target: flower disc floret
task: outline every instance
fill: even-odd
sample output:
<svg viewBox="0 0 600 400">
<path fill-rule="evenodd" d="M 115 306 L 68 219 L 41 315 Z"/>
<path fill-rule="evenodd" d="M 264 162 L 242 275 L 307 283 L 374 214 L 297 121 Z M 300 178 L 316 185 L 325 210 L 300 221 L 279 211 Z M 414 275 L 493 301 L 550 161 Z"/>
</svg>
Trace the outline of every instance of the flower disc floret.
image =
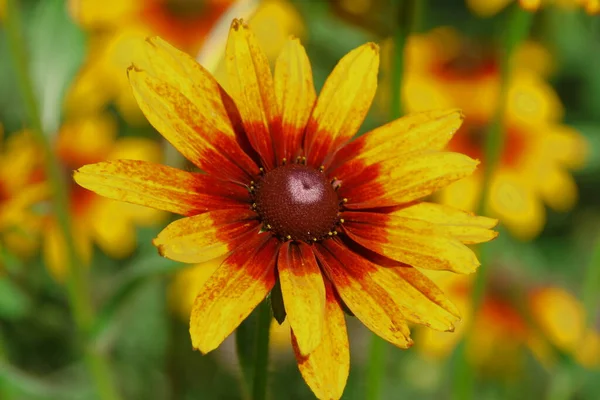
<svg viewBox="0 0 600 400">
<path fill-rule="evenodd" d="M 254 192 L 254 206 L 263 223 L 263 228 L 271 231 L 276 236 L 283 240 L 295 240 L 309 242 L 321 240 L 331 236 L 339 219 L 339 201 L 338 196 L 332 184 L 326 177 L 324 173 L 309 166 L 300 164 L 288 164 L 274 169 L 268 172 L 257 181 Z"/>
</svg>

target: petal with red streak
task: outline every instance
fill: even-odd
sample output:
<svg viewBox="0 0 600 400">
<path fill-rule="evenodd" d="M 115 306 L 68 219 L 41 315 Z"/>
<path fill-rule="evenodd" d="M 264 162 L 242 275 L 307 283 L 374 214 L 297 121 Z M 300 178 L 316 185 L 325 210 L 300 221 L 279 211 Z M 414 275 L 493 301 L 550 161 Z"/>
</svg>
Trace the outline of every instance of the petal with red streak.
<svg viewBox="0 0 600 400">
<path fill-rule="evenodd" d="M 231 25 L 226 50 L 226 64 L 231 96 L 234 100 L 240 113 L 245 131 L 252 146 L 260 156 L 264 167 L 270 170 L 275 164 L 274 145 L 270 126 L 272 126 L 278 117 L 277 103 L 275 97 L 273 79 L 267 57 L 258 45 L 254 35 L 243 21 L 234 19 Z"/>
<path fill-rule="evenodd" d="M 379 65 L 379 47 L 373 43 L 368 43 L 351 51 L 341 59 L 325 82 L 308 122 L 305 140 L 305 148 L 309 165 L 319 166 L 327 162 L 326 158 L 334 151 L 353 137 L 361 125 L 370 107 L 377 88 L 377 76 Z"/>
<path fill-rule="evenodd" d="M 277 163 L 283 158 L 292 160 L 299 155 L 303 145 L 304 131 L 316 100 L 316 96 L 310 62 L 303 47 L 297 38 L 288 41 L 277 59 L 274 76 L 275 93 L 280 115 L 279 121 L 280 125 L 275 131 L 275 140 Z"/>
<path fill-rule="evenodd" d="M 354 241 L 374 252 L 397 261 L 419 268 L 438 270 L 446 270 L 466 274 L 474 272 L 480 264 L 472 250 L 455 238 L 447 235 L 433 224 L 427 221 L 386 214 L 362 212 L 344 212 L 342 215 L 344 232 Z"/>
<path fill-rule="evenodd" d="M 247 240 L 251 239 L 253 235 L 258 233 L 259 222 L 255 213 L 246 207 L 213 211 L 190 217 L 180 219 L 171 223 L 153 240 L 153 244 L 157 247 L 160 254 L 165 257 L 176 261 L 188 263 L 201 263 L 228 253 Z"/>
<path fill-rule="evenodd" d="M 74 180 L 81 186 L 105 197 L 116 200 L 132 203 L 189 216 L 213 210 L 239 207 L 241 202 L 249 202 L 248 191 L 243 187 L 227 182 L 218 180 L 207 175 L 187 172 L 170 167 L 137 160 L 120 160 L 83 166 L 74 173 Z"/>
<path fill-rule="evenodd" d="M 344 314 L 330 283 L 326 283 L 325 314 L 322 339 L 317 347 L 310 354 L 305 355 L 300 351 L 295 331 L 292 331 L 292 344 L 297 360 L 299 369 L 304 379 L 318 399 L 340 399 L 343 393 L 349 372 L 350 362 L 349 345 Z"/>
<path fill-rule="evenodd" d="M 303 243 L 293 243 L 288 241 L 282 245 L 279 254 L 277 265 L 285 309 L 291 327 L 295 334 L 301 354 L 309 354 L 318 346 L 321 341 L 324 323 L 325 303 L 325 288 L 322 275 L 311 247 Z"/>
<path fill-rule="evenodd" d="M 148 38 L 142 47 L 142 51 L 134 56 L 134 62 L 128 70 L 128 76 L 135 97 L 141 109 L 152 125 L 187 158 L 203 170 L 222 178 L 243 182 L 258 172 L 258 168 L 254 162 L 242 149 L 241 145 L 245 139 L 240 129 L 240 119 L 239 114 L 232 100 L 211 75 L 187 54 L 181 52 L 159 38 Z"/>
<path fill-rule="evenodd" d="M 341 168 L 337 176 L 341 181 L 340 196 L 348 199 L 346 208 L 357 209 L 394 206 L 405 204 L 429 195 L 453 182 L 472 174 L 475 170 L 478 162 L 462 154 L 447 152 L 421 152 L 400 158 L 394 158 L 370 165 L 367 160 L 359 160 L 351 161 Z"/>
<path fill-rule="evenodd" d="M 460 210 L 449 206 L 438 204 L 425 202 L 421 202 L 395 211 L 390 214 L 405 218 L 417 219 L 435 224 L 437 230 L 445 235 L 451 236 L 466 244 L 473 244 L 486 242 L 495 238 L 499 234 L 491 229 L 497 225 L 499 220 L 482 216 L 478 216 L 470 212 Z"/>
<path fill-rule="evenodd" d="M 346 247 L 333 240 L 327 240 L 315 248 L 315 252 L 328 277 L 332 281 L 337 292 L 348 307 L 356 317 L 360 319 L 362 323 L 375 333 L 391 343 L 401 348 L 408 348 L 413 344 L 406 321 L 397 303 L 387 288 L 380 285 L 371 275 L 378 267 L 362 257 L 356 254 Z"/>
<path fill-rule="evenodd" d="M 464 116 L 460 110 L 456 109 L 429 111 L 410 114 L 375 129 L 363 135 L 345 146 L 338 151 L 332 164 L 332 168 L 339 167 L 342 163 L 351 159 L 359 159 L 368 160 L 370 164 L 376 163 L 398 155 L 427 150 L 443 150 L 463 122 Z M 327 172 L 332 173 L 333 169 Z"/>
<path fill-rule="evenodd" d="M 190 323 L 190 333 L 193 347 L 204 353 L 208 353 L 218 347 L 239 325 L 267 295 L 274 285 L 276 280 L 275 269 L 275 260 L 279 243 L 267 233 L 258 236 L 244 246 L 237 249 L 225 260 L 204 285 L 194 303 Z"/>
</svg>

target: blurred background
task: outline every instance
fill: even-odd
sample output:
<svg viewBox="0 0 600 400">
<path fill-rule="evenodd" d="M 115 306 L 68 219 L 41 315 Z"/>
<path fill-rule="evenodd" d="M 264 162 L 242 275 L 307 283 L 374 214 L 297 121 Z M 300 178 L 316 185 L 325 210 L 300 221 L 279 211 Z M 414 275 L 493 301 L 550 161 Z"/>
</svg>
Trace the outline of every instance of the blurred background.
<svg viewBox="0 0 600 400">
<path fill-rule="evenodd" d="M 380 43 L 382 58 L 378 94 L 361 134 L 406 112 L 460 106 L 467 118 L 449 147 L 483 161 L 479 173 L 444 190 L 434 200 L 499 218 L 500 237 L 479 249 L 483 267 L 476 276 L 431 275 L 463 312 L 463 320 L 453 334 L 414 327 L 415 347 L 404 351 L 386 345 L 383 359 L 373 360 L 371 334 L 352 317 L 348 317 L 352 364 L 344 399 L 470 399 L 599 399 L 600 389 L 600 21 L 598 1 L 583 0 L 523 1 L 513 0 L 29 0 L 0 2 L 0 399 L 117 399 L 109 380 L 123 399 L 245 399 L 248 394 L 239 366 L 252 363 L 252 353 L 237 353 L 234 337 L 206 357 L 192 350 L 188 332 L 189 309 L 197 292 L 219 261 L 189 267 L 159 257 L 150 240 L 174 217 L 165 213 L 103 199 L 75 185 L 71 172 L 85 164 L 118 158 L 141 159 L 189 169 L 187 164 L 144 119 L 131 94 L 125 73 L 134 40 L 156 34 L 197 58 L 227 88 L 222 59 L 229 23 L 234 16 L 246 18 L 272 63 L 289 34 L 301 38 L 311 59 L 317 90 L 343 54 L 368 40 Z M 289 341 L 289 327 L 272 322 L 269 387 L 269 398 L 303 399 L 314 398 L 298 372 Z M 383 363 L 381 376 L 371 376 L 373 362 Z M 252 316 L 239 329 L 252 329 Z M 59 203 L 50 201 L 57 189 Z M 380 382 L 374 393 L 371 381 Z"/>
</svg>

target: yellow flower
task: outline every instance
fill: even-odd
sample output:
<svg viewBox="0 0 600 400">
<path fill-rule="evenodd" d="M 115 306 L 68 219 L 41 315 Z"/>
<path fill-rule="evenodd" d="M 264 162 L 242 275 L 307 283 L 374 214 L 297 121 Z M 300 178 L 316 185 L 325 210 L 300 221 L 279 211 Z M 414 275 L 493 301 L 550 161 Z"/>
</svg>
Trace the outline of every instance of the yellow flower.
<svg viewBox="0 0 600 400">
<path fill-rule="evenodd" d="M 515 70 L 509 82 L 505 111 L 503 148 L 499 164 L 493 173 L 487 210 L 499 219 L 517 237 L 527 240 L 537 236 L 545 225 L 544 203 L 558 211 L 570 210 L 577 200 L 577 189 L 569 170 L 581 167 L 585 159 L 587 145 L 582 137 L 573 129 L 560 123 L 562 116 L 562 106 L 556 94 L 542 77 L 552 68 L 545 52 L 537 46 L 529 44 L 517 56 L 517 60 L 527 60 L 527 63 L 515 61 Z M 450 149 L 466 154 L 485 163 L 483 148 L 484 138 L 497 108 L 500 88 L 499 59 L 488 46 L 468 41 L 449 28 L 442 28 L 427 35 L 411 38 L 408 45 L 409 62 L 403 93 L 409 111 L 417 111 L 432 107 L 461 107 L 468 117 L 460 131 L 449 144 Z M 481 195 L 482 173 L 477 173 L 448 187 L 439 196 L 440 202 L 464 209 L 474 209 Z"/>
<path fill-rule="evenodd" d="M 552 4 L 565 9 L 573 9 L 579 7 L 583 8 L 587 13 L 592 14 L 598 13 L 600 10 L 600 0 L 519 0 L 519 5 L 524 9 L 531 11 L 535 11 L 542 5 Z M 486 17 L 494 15 L 511 3 L 514 0 L 466 0 L 469 7 L 474 13 L 482 17 Z"/>
<path fill-rule="evenodd" d="M 446 358 L 464 336 L 467 340 L 467 357 L 482 372 L 504 375 L 513 375 L 519 372 L 522 367 L 524 350 L 528 349 L 544 366 L 550 367 L 557 358 L 553 347 L 570 355 L 581 364 L 587 367 L 600 365 L 598 332 L 585 327 L 585 312 L 581 304 L 570 294 L 560 287 L 546 286 L 533 289 L 520 288 L 526 291 L 525 297 L 515 292 L 515 285 L 511 282 L 503 282 L 501 277 L 493 276 L 480 308 L 476 315 L 471 318 L 472 312 L 471 296 L 472 280 L 462 276 L 445 274 L 429 275 L 453 299 L 464 317 L 454 334 L 422 329 L 419 334 L 417 347 L 425 356 L 433 358 Z"/>
<path fill-rule="evenodd" d="M 458 110 L 419 113 L 391 122 L 349 143 L 364 120 L 376 92 L 379 61 L 379 47 L 371 42 L 351 51 L 336 65 L 317 99 L 309 59 L 298 39 L 289 39 L 277 61 L 273 75 L 266 56 L 248 26 L 234 19 L 225 51 L 230 91 L 226 92 L 203 66 L 157 37 L 142 43 L 145 54 L 129 68 L 129 78 L 140 107 L 154 127 L 205 174 L 192 173 L 153 164 L 121 160 L 84 166 L 73 175 L 78 184 L 110 198 L 174 212 L 185 216 L 167 226 L 153 241 L 161 255 L 182 262 L 199 263 L 226 256 L 196 297 L 191 316 L 190 331 L 193 346 L 204 353 L 214 350 L 269 293 L 278 279 L 281 286 L 283 301 L 292 333 L 292 343 L 303 378 L 319 398 L 341 398 L 349 370 L 349 353 L 343 303 L 372 331 L 402 349 L 412 345 L 408 323 L 419 323 L 441 330 L 451 330 L 459 315 L 455 307 L 419 269 L 443 269 L 472 274 L 480 263 L 466 244 L 493 240 L 495 220 L 419 200 L 446 185 L 472 173 L 477 163 L 465 155 L 441 151 L 464 119 Z"/>
<path fill-rule="evenodd" d="M 155 210 L 109 200 L 99 196 L 71 182 L 69 186 L 70 214 L 76 247 L 85 262 L 90 260 L 92 248 L 92 241 L 96 243 L 102 251 L 114 258 L 123 258 L 128 256 L 135 250 L 136 244 L 135 226 L 146 226 L 154 224 L 162 219 L 163 214 Z M 116 123 L 110 115 L 103 114 L 81 119 L 73 120 L 64 124 L 59 131 L 55 146 L 58 157 L 65 171 L 69 174 L 75 169 L 88 163 L 114 159 L 126 159 L 159 162 L 161 158 L 159 145 L 147 139 L 129 137 L 116 139 Z M 56 220 L 49 214 L 43 227 L 44 241 L 44 256 L 47 267 L 56 279 L 63 280 L 66 274 L 65 265 L 66 250 L 64 241 Z"/>
<path fill-rule="evenodd" d="M 529 296 L 529 304 L 535 321 L 542 331 L 554 346 L 565 353 L 570 354 L 581 364 L 587 367 L 597 367 L 600 363 L 600 337 L 599 332 L 586 326 L 586 312 L 581 303 L 572 295 L 561 288 L 555 287 L 544 287 L 533 291 Z"/>
<path fill-rule="evenodd" d="M 66 108 L 70 115 L 84 115 L 102 110 L 113 101 L 129 124 L 139 124 L 145 121 L 133 96 L 124 70 L 129 66 L 131 55 L 135 50 L 135 43 L 148 36 L 161 35 L 191 55 L 197 55 L 204 66 L 213 71 L 218 70 L 223 53 L 222 48 L 228 30 L 221 29 L 219 20 L 232 4 L 252 16 L 250 21 L 269 26 L 269 33 L 262 29 L 261 42 L 274 54 L 280 50 L 284 40 L 291 34 L 302 34 L 302 24 L 298 13 L 286 0 L 271 0 L 262 2 L 258 8 L 250 5 L 258 2 L 250 1 L 235 2 L 231 0 L 112 0 L 107 2 L 102 0 L 70 0 L 71 13 L 80 24 L 91 32 L 86 61 L 67 97 Z"/>
<path fill-rule="evenodd" d="M 33 208 L 35 204 L 47 198 L 49 190 L 37 172 L 40 166 L 41 153 L 35 144 L 29 132 L 23 131 L 10 135 L 0 146 L 0 240 L 7 250 L 19 256 L 26 257 L 31 255 L 37 249 L 42 220 Z M 0 139 L 2 139 L 2 129 L 0 125 Z"/>
</svg>

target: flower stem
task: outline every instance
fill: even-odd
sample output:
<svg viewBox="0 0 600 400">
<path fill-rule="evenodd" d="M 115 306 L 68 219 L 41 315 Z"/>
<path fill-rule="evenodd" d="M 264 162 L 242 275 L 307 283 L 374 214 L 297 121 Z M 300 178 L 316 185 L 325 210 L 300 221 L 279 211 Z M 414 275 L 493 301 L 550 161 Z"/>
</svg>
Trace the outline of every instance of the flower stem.
<svg viewBox="0 0 600 400">
<path fill-rule="evenodd" d="M 269 302 L 264 300 L 258 307 L 256 324 L 255 345 L 255 362 L 253 382 L 252 393 L 252 400 L 262 400 L 266 399 L 268 371 L 269 347 L 269 334 L 272 317 Z"/>
<path fill-rule="evenodd" d="M 13 398 L 11 390 L 4 378 L 0 377 L 0 399 L 10 400 Z M 0 333 L 0 364 L 6 362 L 7 357 L 5 349 L 4 338 Z"/>
<path fill-rule="evenodd" d="M 519 44 L 528 36 L 533 14 L 523 10 L 516 4 L 510 12 L 502 37 L 502 50 L 500 70 L 500 88 L 497 107 L 485 139 L 483 172 L 482 191 L 477 209 L 477 214 L 485 214 L 489 197 L 490 183 L 501 156 L 504 144 L 503 127 L 504 117 L 512 63 L 512 58 Z M 453 398 L 463 400 L 472 399 L 474 394 L 475 378 L 474 373 L 467 359 L 466 351 L 467 345 L 465 337 L 457 347 L 456 352 L 454 371 L 456 376 L 453 380 Z M 472 304 L 470 321 L 472 322 L 480 307 L 485 293 L 486 280 L 488 271 L 488 261 L 487 252 L 482 249 L 480 256 L 481 265 L 473 283 L 471 302 Z"/>
<path fill-rule="evenodd" d="M 394 120 L 400 117 L 403 113 L 402 106 L 402 81 L 404 73 L 404 52 L 405 46 L 410 34 L 417 22 L 424 0 L 395 0 L 394 3 L 396 13 L 395 16 L 393 38 L 393 47 L 390 70 L 390 119 Z M 385 373 L 386 356 L 386 342 L 373 333 L 369 348 L 368 371 L 366 385 L 366 399 L 371 400 L 381 399 L 381 395 Z"/>
<path fill-rule="evenodd" d="M 94 323 L 94 313 L 89 293 L 88 283 L 80 264 L 79 257 L 75 248 L 68 211 L 68 201 L 65 181 L 59 165 L 42 125 L 38 104 L 29 71 L 26 46 L 18 7 L 15 0 L 8 0 L 6 5 L 7 9 L 6 32 L 11 55 L 17 77 L 17 81 L 28 118 L 31 131 L 42 149 L 45 170 L 52 193 L 53 209 L 67 249 L 67 257 L 66 262 L 69 275 L 67 290 L 69 300 L 78 333 L 84 344 L 84 357 L 88 368 L 95 382 L 99 397 L 104 400 L 117 400 L 119 396 L 114 386 L 108 361 L 105 356 L 96 351 L 93 347 L 88 345 L 88 335 Z"/>
</svg>

